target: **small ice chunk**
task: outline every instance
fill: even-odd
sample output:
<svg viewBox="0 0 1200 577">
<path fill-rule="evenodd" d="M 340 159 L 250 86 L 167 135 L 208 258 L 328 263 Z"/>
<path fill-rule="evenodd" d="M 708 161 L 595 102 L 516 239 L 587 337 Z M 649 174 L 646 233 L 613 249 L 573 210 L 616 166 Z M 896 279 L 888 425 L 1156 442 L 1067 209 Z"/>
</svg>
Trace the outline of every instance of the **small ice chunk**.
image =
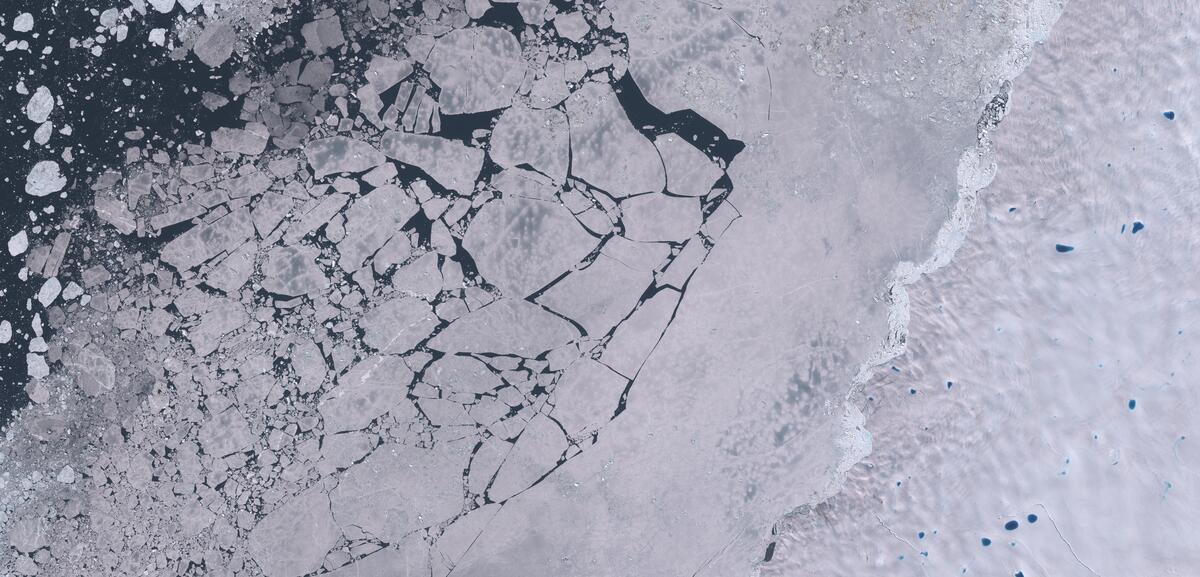
<svg viewBox="0 0 1200 577">
<path fill-rule="evenodd" d="M 30 121 L 37 124 L 41 124 L 47 121 L 53 110 L 55 103 L 53 95 L 49 89 L 45 86 L 39 86 L 35 91 L 26 106 L 26 115 Z"/>
<path fill-rule="evenodd" d="M 42 197 L 62 190 L 67 185 L 67 179 L 61 173 L 59 164 L 55 161 L 39 161 L 31 170 L 26 179 L 25 192 L 31 196 Z"/>
<path fill-rule="evenodd" d="M 577 43 L 583 40 L 590 28 L 581 11 L 573 11 L 575 12 L 561 13 L 557 14 L 554 19 L 554 26 L 560 36 L 569 40 Z"/>
<path fill-rule="evenodd" d="M 202 62 L 212 68 L 216 68 L 229 59 L 232 54 L 236 39 L 234 31 L 230 25 L 223 23 L 219 23 L 205 28 L 196 39 L 193 49 L 194 54 Z"/>
<path fill-rule="evenodd" d="M 220 300 L 202 317 L 200 324 L 189 331 L 188 336 L 196 355 L 202 357 L 212 353 L 219 347 L 224 336 L 239 329 L 251 320 L 240 301 Z"/>
<path fill-rule="evenodd" d="M 53 244 L 42 269 L 42 275 L 46 277 L 58 276 L 57 275 L 69 247 L 72 235 L 65 231 L 59 233 L 54 239 Z"/>
<path fill-rule="evenodd" d="M 37 300 L 41 303 L 43 307 L 49 307 L 58 297 L 61 293 L 62 287 L 61 283 L 56 277 L 52 277 L 44 282 L 37 295 Z"/>
<path fill-rule="evenodd" d="M 492 6 L 490 0 L 466 0 L 465 7 L 468 16 L 472 19 L 480 19 Z"/>
<path fill-rule="evenodd" d="M 284 242 L 288 244 L 294 244 L 310 233 L 317 230 L 331 221 L 335 215 L 339 213 L 349 200 L 349 196 L 344 194 L 328 194 L 321 198 L 314 199 L 302 208 L 303 216 L 289 225 L 284 236 Z"/>
<path fill-rule="evenodd" d="M 50 397 L 50 389 L 40 380 L 31 380 L 23 389 L 31 402 L 41 405 L 47 403 Z"/>
<path fill-rule="evenodd" d="M 70 484 L 74 483 L 76 476 L 75 472 L 69 465 L 65 465 L 59 472 L 56 477 L 57 481 L 64 484 Z"/>
<path fill-rule="evenodd" d="M 262 154 L 265 150 L 270 137 L 269 129 L 261 123 L 248 123 L 244 129 L 224 128 L 219 128 L 212 133 L 212 147 L 219 152 L 236 152 L 240 154 L 251 156 Z"/>
<path fill-rule="evenodd" d="M 175 7 L 175 0 L 148 0 L 149 4 L 157 11 L 164 14 L 169 12 Z"/>
<path fill-rule="evenodd" d="M 102 26 L 107 29 L 112 29 L 117 25 L 120 13 L 116 8 L 109 8 L 100 14 L 99 21 Z"/>
<path fill-rule="evenodd" d="M 9 544 L 19 552 L 28 554 L 48 546 L 50 533 L 47 521 L 40 517 L 28 517 L 15 521 L 9 530 Z"/>
<path fill-rule="evenodd" d="M 301 34 L 305 41 L 305 48 L 316 54 L 324 53 L 328 48 L 335 48 L 345 43 L 340 17 L 332 16 L 333 17 L 317 19 L 302 26 Z"/>
<path fill-rule="evenodd" d="M 303 339 L 294 345 L 290 357 L 290 361 L 294 371 L 300 380 L 299 388 L 302 393 L 310 393 L 317 390 L 325 381 L 328 371 L 328 367 L 321 350 L 312 339 Z"/>
<path fill-rule="evenodd" d="M 94 199 L 94 211 L 100 219 L 110 224 L 122 234 L 127 235 L 135 231 L 137 226 L 135 216 L 128 209 L 125 202 L 104 194 L 97 194 Z"/>
<path fill-rule="evenodd" d="M 483 164 L 485 154 L 482 149 L 467 146 L 460 142 L 435 136 L 389 131 L 381 138 L 381 148 L 387 156 L 419 168 L 444 187 L 462 194 L 468 194 L 472 191 Z"/>
<path fill-rule="evenodd" d="M 346 235 L 339 244 L 339 263 L 346 272 L 353 272 L 359 269 L 369 257 L 373 255 L 388 242 L 417 211 L 419 207 L 396 185 L 384 185 L 359 198 L 346 212 Z"/>
<path fill-rule="evenodd" d="M 202 426 L 198 434 L 198 439 L 205 453 L 220 458 L 243 450 L 251 446 L 255 438 L 251 431 L 249 424 L 237 409 L 231 407 L 212 418 Z"/>
<path fill-rule="evenodd" d="M 11 341 L 13 332 L 11 323 L 5 319 L 4 321 L 0 321 L 0 344 L 6 344 Z"/>
<path fill-rule="evenodd" d="M 310 62 L 305 66 L 303 71 L 298 80 L 300 84 L 314 88 L 319 89 L 329 82 L 335 67 L 331 60 L 325 58 L 321 58 Z"/>
<path fill-rule="evenodd" d="M 274 192 L 267 192 L 262 196 L 254 207 L 251 214 L 254 227 L 257 231 L 259 236 L 265 238 L 275 229 L 291 209 L 293 205 L 293 201 L 281 194 Z"/>
<path fill-rule="evenodd" d="M 314 178 L 319 179 L 329 174 L 365 172 L 381 165 L 386 161 L 384 154 L 366 142 L 339 136 L 316 140 L 309 143 L 304 149 L 305 156 L 314 173 Z"/>
<path fill-rule="evenodd" d="M 413 64 L 407 60 L 399 60 L 382 56 L 374 56 L 371 61 L 365 74 L 366 80 L 378 93 L 383 93 L 413 72 Z"/>
<path fill-rule="evenodd" d="M 164 46 L 166 41 L 166 29 L 160 28 L 153 28 L 149 34 L 149 42 L 158 46 Z"/>
<path fill-rule="evenodd" d="M 81 276 L 84 285 L 88 287 L 95 287 L 104 283 L 112 278 L 111 273 L 101 265 L 97 264 L 82 271 Z"/>
<path fill-rule="evenodd" d="M 320 294 L 329 284 L 329 278 L 315 262 L 320 253 L 313 247 L 301 246 L 286 246 L 273 248 L 268 254 L 262 268 L 264 277 L 262 281 L 263 289 L 272 293 L 288 296 L 311 295 Z"/>
<path fill-rule="evenodd" d="M 13 30 L 17 32 L 28 32 L 32 30 L 34 25 L 34 20 L 32 14 L 25 12 L 16 17 L 13 22 Z"/>
<path fill-rule="evenodd" d="M 27 372 L 28 376 L 34 379 L 39 379 L 44 378 L 49 375 L 49 368 L 43 356 L 35 353 L 26 353 Z"/>
<path fill-rule="evenodd" d="M 40 145 L 44 145 L 48 143 L 53 133 L 53 123 L 48 121 L 41 124 L 35 132 L 33 138 L 34 142 Z"/>
<path fill-rule="evenodd" d="M 73 281 L 70 281 L 63 290 L 62 295 L 63 299 L 69 301 L 85 294 L 83 288 Z"/>
<path fill-rule="evenodd" d="M 115 384 L 116 375 L 114 363 L 94 344 L 88 344 L 70 362 L 71 369 L 79 371 L 77 383 L 87 396 L 93 397 L 104 391 L 111 390 Z"/>
<path fill-rule="evenodd" d="M 227 294 L 233 294 L 245 284 L 254 271 L 255 258 L 258 247 L 258 243 L 252 240 L 243 244 L 224 259 L 205 276 L 204 283 Z"/>
<path fill-rule="evenodd" d="M 7 246 L 10 256 L 16 256 L 24 253 L 29 248 L 29 240 L 26 232 L 23 228 L 22 230 L 13 235 L 8 241 Z"/>
</svg>

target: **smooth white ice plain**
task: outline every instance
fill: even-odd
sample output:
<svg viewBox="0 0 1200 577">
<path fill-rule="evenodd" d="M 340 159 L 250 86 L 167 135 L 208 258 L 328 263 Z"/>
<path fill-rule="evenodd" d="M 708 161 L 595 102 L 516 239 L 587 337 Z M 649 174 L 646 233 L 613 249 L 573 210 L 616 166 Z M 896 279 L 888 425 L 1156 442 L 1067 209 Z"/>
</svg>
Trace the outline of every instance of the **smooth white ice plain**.
<svg viewBox="0 0 1200 577">
<path fill-rule="evenodd" d="M 1194 512 L 1200 505 L 1194 416 L 1200 397 L 1194 378 L 1200 314 L 1194 258 L 1200 201 L 1194 163 L 1197 134 L 1190 95 L 1197 91 L 1197 11 L 1074 3 L 1062 15 L 1048 41 L 1015 85 L 1010 113 L 995 139 L 998 176 L 981 194 L 970 237 L 950 265 L 911 287 L 911 320 L 908 353 L 856 395 L 875 439 L 873 455 L 850 472 L 843 494 L 782 524 L 781 544 L 762 575 L 1016 575 L 1033 576 L 1188 575 L 1200 564 Z"/>
</svg>

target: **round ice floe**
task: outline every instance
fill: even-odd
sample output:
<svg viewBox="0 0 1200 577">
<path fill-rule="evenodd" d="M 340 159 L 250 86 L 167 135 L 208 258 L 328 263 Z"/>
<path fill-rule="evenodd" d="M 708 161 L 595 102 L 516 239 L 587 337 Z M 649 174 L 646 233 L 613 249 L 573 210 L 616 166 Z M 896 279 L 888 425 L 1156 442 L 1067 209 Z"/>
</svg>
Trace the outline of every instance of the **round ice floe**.
<svg viewBox="0 0 1200 577">
<path fill-rule="evenodd" d="M 13 30 L 17 32 L 28 32 L 32 30 L 34 25 L 33 15 L 27 12 L 19 15 L 13 20 Z"/>
<path fill-rule="evenodd" d="M 60 483 L 69 484 L 75 483 L 76 475 L 75 471 L 68 465 L 61 469 L 55 479 Z"/>
<path fill-rule="evenodd" d="M 38 293 L 37 298 L 40 303 L 45 307 L 49 307 L 59 296 L 62 290 L 61 282 L 55 277 L 50 277 L 42 286 Z"/>
<path fill-rule="evenodd" d="M 108 29 L 112 29 L 116 27 L 121 13 L 116 8 L 109 8 L 100 14 L 99 21 L 102 26 Z"/>
<path fill-rule="evenodd" d="M 149 0 L 149 4 L 157 11 L 161 13 L 168 13 L 175 7 L 175 0 Z"/>
<path fill-rule="evenodd" d="M 49 367 L 42 355 L 33 353 L 26 353 L 27 373 L 31 378 L 38 379 L 44 378 L 49 375 Z"/>
<path fill-rule="evenodd" d="M 16 256 L 22 254 L 28 249 L 29 243 L 28 237 L 25 230 L 21 230 L 10 238 L 8 241 L 7 246 L 10 256 Z"/>
<path fill-rule="evenodd" d="M 235 30 L 226 23 L 209 24 L 197 37 L 193 46 L 193 52 L 200 61 L 212 68 L 218 67 L 231 57 L 236 40 Z"/>
<path fill-rule="evenodd" d="M 26 115 L 30 121 L 39 124 L 46 122 L 53 110 L 55 102 L 51 91 L 46 86 L 40 86 L 35 90 L 26 107 Z"/>
<path fill-rule="evenodd" d="M 27 194 L 38 197 L 43 197 L 62 190 L 66 186 L 67 180 L 61 173 L 59 165 L 56 161 L 39 161 L 31 170 L 27 178 L 24 190 Z"/>
</svg>

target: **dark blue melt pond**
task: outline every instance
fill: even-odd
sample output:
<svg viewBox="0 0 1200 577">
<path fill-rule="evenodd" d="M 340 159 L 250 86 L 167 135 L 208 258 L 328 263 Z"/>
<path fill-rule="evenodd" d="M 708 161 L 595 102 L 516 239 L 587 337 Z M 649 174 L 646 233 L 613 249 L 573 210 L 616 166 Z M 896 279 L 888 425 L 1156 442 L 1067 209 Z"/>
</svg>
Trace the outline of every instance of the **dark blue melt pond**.
<svg viewBox="0 0 1200 577">
<path fill-rule="evenodd" d="M 1128 402 L 1128 406 L 1129 410 L 1134 410 L 1136 407 L 1136 400 L 1132 399 L 1131 398 Z"/>
<path fill-rule="evenodd" d="M 1056 244 L 1055 247 L 1056 251 L 1060 253 L 1067 253 L 1073 251 L 1074 247 L 1070 245 L 1060 244 Z"/>
<path fill-rule="evenodd" d="M 1014 520 L 1009 520 L 1004 526 L 1005 530 L 1012 531 L 1017 529 L 1019 525 L 1018 521 Z"/>
<path fill-rule="evenodd" d="M 1175 117 L 1175 112 L 1171 110 L 1167 110 L 1162 113 L 1163 117 L 1167 119 L 1167 120 L 1171 120 L 1173 121 Z"/>
<path fill-rule="evenodd" d="M 1144 224 L 1140 221 L 1134 221 L 1132 228 L 1132 234 L 1136 234 L 1144 228 Z"/>
<path fill-rule="evenodd" d="M 1032 524 L 1032 523 L 1036 523 L 1038 519 L 1038 516 L 1034 514 L 1028 514 L 1027 517 L 1027 521 Z"/>
<path fill-rule="evenodd" d="M 985 538 L 981 538 L 981 542 L 982 546 L 986 547 L 990 546 L 992 542 L 990 538 L 984 537 Z"/>
</svg>

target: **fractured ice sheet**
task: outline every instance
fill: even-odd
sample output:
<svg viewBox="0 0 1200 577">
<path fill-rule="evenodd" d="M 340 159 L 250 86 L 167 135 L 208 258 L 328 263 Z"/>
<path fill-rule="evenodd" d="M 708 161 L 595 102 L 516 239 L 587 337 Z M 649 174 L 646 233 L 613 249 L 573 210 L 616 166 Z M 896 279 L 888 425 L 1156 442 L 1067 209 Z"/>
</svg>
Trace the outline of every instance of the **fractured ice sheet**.
<svg viewBox="0 0 1200 577">
<path fill-rule="evenodd" d="M 618 198 L 640 193 L 661 191 L 666 183 L 663 163 L 652 143 L 639 134 L 619 104 L 611 86 L 590 81 L 571 95 L 566 104 L 567 113 L 574 121 L 570 130 L 572 155 L 571 170 L 572 175 Z"/>
<path fill-rule="evenodd" d="M 381 139 L 381 149 L 389 157 L 422 170 L 436 181 L 441 186 L 461 194 L 470 194 L 472 185 L 480 171 L 484 160 L 484 152 L 478 148 L 470 147 L 454 141 L 434 136 L 418 135 L 388 130 Z"/>
<path fill-rule="evenodd" d="M 365 359 L 337 378 L 337 384 L 319 404 L 318 409 L 324 418 L 326 431 L 332 433 L 365 429 L 373 420 L 396 408 L 411 407 L 405 395 L 412 374 L 400 356 L 373 356 Z"/>
<path fill-rule="evenodd" d="M 503 167 L 514 167 L 524 165 L 547 176 L 560 183 L 565 181 L 570 153 L 568 118 L 562 111 L 553 108 L 537 110 L 518 103 L 505 110 L 498 119 L 491 138 L 491 158 Z"/>
<path fill-rule="evenodd" d="M 271 512 L 256 526 L 249 536 L 250 551 L 266 576 L 273 577 L 298 577 L 311 573 L 320 567 L 327 552 L 339 539 L 339 531 L 331 514 L 329 499 L 323 491 L 311 491 L 290 501 L 278 509 Z"/>
<path fill-rule="evenodd" d="M 514 195 L 486 204 L 475 217 L 463 241 L 464 247 L 473 255 L 481 273 L 507 295 L 514 297 L 524 297 L 541 288 L 588 256 L 598 244 L 596 239 L 580 226 L 568 209 L 554 199 L 536 200 Z"/>
<path fill-rule="evenodd" d="M 381 165 L 385 160 L 382 154 L 368 143 L 344 137 L 338 136 L 312 141 L 304 147 L 305 155 L 314 173 L 314 177 L 318 179 L 334 173 L 356 173 L 363 172 Z"/>
<path fill-rule="evenodd" d="M 328 284 L 327 274 L 315 263 L 319 252 L 309 247 L 286 246 L 271 249 L 267 254 L 263 266 L 263 279 L 262 284 L 264 289 L 277 294 L 291 296 L 320 293 Z"/>
<path fill-rule="evenodd" d="M 986 498 L 940 522 L 926 501 L 911 506 L 920 523 L 878 504 L 921 489 L 918 470 L 900 478 L 899 462 L 927 444 L 936 455 L 983 437 L 972 425 L 999 417 L 972 404 L 937 413 L 900 408 L 920 390 L 885 405 L 869 370 L 905 349 L 909 317 L 939 318 L 962 295 L 954 282 L 909 304 L 904 287 L 931 270 L 903 262 L 946 264 L 965 237 L 968 210 L 999 165 L 1034 163 L 1019 152 L 998 153 L 998 122 L 1021 93 L 1020 73 L 1061 8 L 1041 1 L 954 3 L 728 2 L 364 1 L 295 10 L 288 2 L 140 1 L 87 14 L 97 36 L 62 43 L 91 57 L 136 44 L 180 71 L 181 104 L 145 102 L 105 117 L 138 122 L 108 138 L 71 137 L 86 81 L 67 87 L 15 67 L 11 125 L 22 152 L 12 180 L 24 207 L 4 233 L 16 272 L 0 345 L 20 366 L 15 393 L 30 402 L 11 422 L 0 459 L 0 538 L 10 546 L 0 570 L 15 574 L 311 576 L 316 575 L 800 575 L 818 567 L 875 554 L 852 574 L 958 571 L 956 551 L 922 557 L 960 528 L 1030 507 Z M 1043 516 L 1080 557 L 1046 548 L 1055 568 L 1170 572 L 1176 566 L 1125 565 L 1079 540 L 1081 499 L 1061 491 L 1049 494 Z M 1023 267 L 1097 254 L 1087 236 L 1051 227 L 1043 216 L 1027 220 L 1062 237 L 980 287 L 1022 280 Z M 1153 373 L 1120 397 L 1122 416 L 1149 414 L 1159 401 L 1189 406 L 1173 375 Z M 1187 127 L 1183 85 L 1155 97 L 1155 135 Z M 12 53 L 34 55 L 51 28 L 33 17 L 12 19 Z M 1149 200 L 1138 207 L 1131 246 L 1170 234 Z M 1059 189 L 1038 179 L 1072 158 L 1023 173 L 1017 189 L 1036 195 Z M 961 434 L 927 442 L 913 424 L 932 415 Z M 1170 465 L 1169 490 L 1139 497 L 1189 500 L 1182 467 Z M 176 106 L 177 134 L 141 121 L 154 107 Z M 1145 477 L 1138 451 L 1116 440 L 1106 454 Z M 1025 399 L 999 379 L 976 404 Z M 1054 134 L 1049 114 L 1021 124 L 1026 135 Z M 1002 242 L 1007 257 L 1022 254 L 1025 229 Z M 1159 165 L 1146 180 L 1171 184 L 1178 173 Z M 991 333 L 991 323 L 965 317 L 950 324 Z M 971 565 L 1015 572 L 1007 556 Z M 1005 357 L 956 370 L 972 372 L 1021 360 Z M 95 144 L 114 147 L 111 163 L 94 161 Z M 1126 146 L 1146 154 L 1164 147 L 1151 139 Z M 1129 425 L 1112 434 L 1142 438 L 1149 428 Z M 1073 474 L 1054 450 L 1033 452 Z M 1111 117 L 1140 122 L 1147 114 L 1112 110 Z M 1175 551 L 1160 534 L 1160 559 Z"/>
</svg>

